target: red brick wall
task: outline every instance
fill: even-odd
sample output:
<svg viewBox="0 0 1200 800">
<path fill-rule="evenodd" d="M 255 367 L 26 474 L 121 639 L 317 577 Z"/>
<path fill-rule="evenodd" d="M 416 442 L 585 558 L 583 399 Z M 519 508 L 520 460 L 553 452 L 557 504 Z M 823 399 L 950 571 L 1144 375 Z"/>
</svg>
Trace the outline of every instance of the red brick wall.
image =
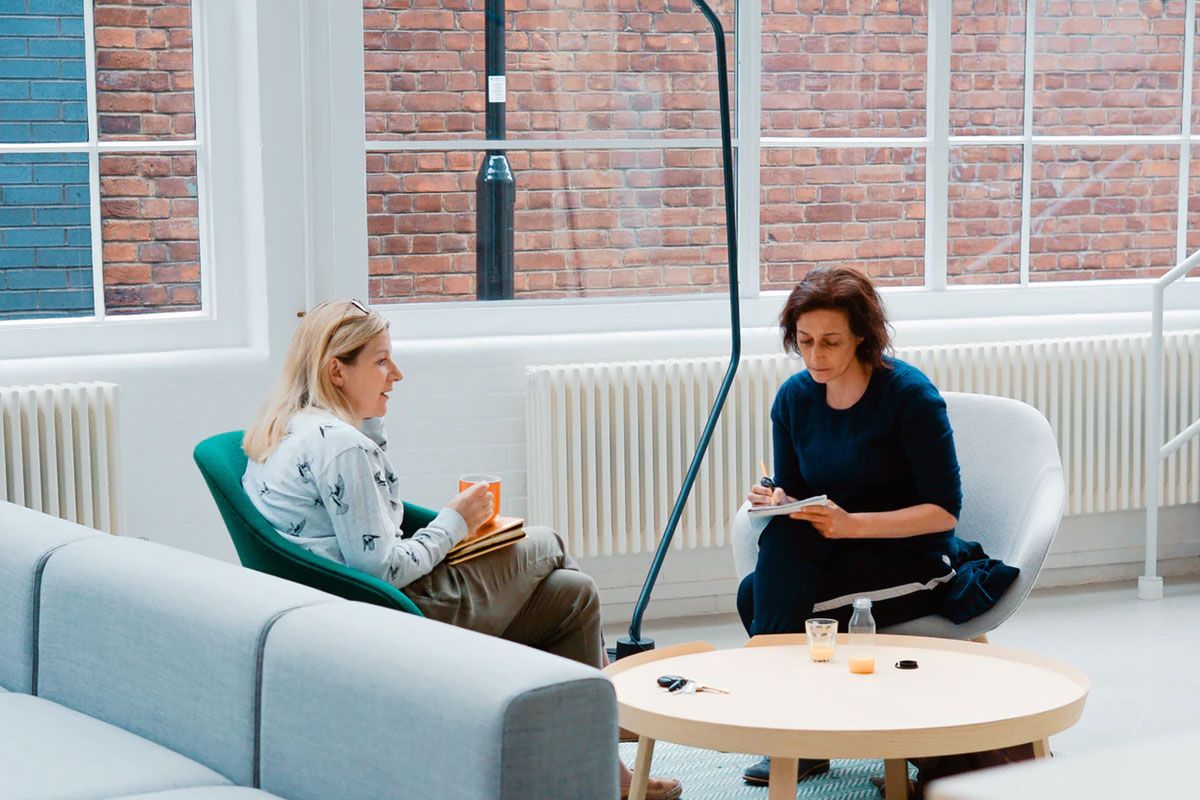
<svg viewBox="0 0 1200 800">
<path fill-rule="evenodd" d="M 518 297 L 605 296 L 658 294 L 680 286 L 700 292 L 725 285 L 726 254 L 721 176 L 714 150 L 641 151 L 512 151 L 508 158 L 519 179 L 514 212 L 515 289 Z M 475 293 L 475 180 L 481 156 L 469 152 L 437 153 L 374 153 L 367 155 L 370 292 L 372 299 L 469 300 Z"/>
<path fill-rule="evenodd" d="M 925 126 L 927 7 L 926 0 L 763 0 L 762 131 L 765 136 L 807 135 L 828 136 L 922 136 Z"/>
<path fill-rule="evenodd" d="M 1153 134 L 1180 132 L 1185 5 L 1182 0 L 1039 0 L 1034 89 L 1034 133 L 1054 135 L 1081 134 Z"/>
<path fill-rule="evenodd" d="M 951 100 L 950 129 L 952 135 L 1013 135 L 1022 133 L 1024 100 L 1025 0 L 954 0 L 952 4 L 951 31 Z"/>
<path fill-rule="evenodd" d="M 108 154 L 101 156 L 101 208 L 106 308 L 111 314 L 198 310 L 200 295 L 196 157 L 194 153 Z M 100 140 L 145 140 L 149 151 L 155 141 L 191 139 L 195 136 L 192 41 L 190 0 L 96 0 L 94 8 L 98 123 Z"/>
<path fill-rule="evenodd" d="M 1035 146 L 1032 191 L 1031 280 L 1038 281 L 1089 278 L 1134 278 L 1160 274 L 1175 264 L 1176 218 L 1179 165 L 1177 146 L 1111 145 L 1065 146 Z"/>
<path fill-rule="evenodd" d="M 723 221 L 715 151 L 511 153 L 517 180 L 517 291 L 519 298 L 684 292 L 721 284 Z M 511 0 L 507 4 L 509 98 L 507 119 L 510 138 L 611 138 L 716 135 L 716 88 L 703 20 L 686 0 Z M 925 132 L 927 0 L 763 0 L 762 128 L 765 136 L 922 136 Z M 919 148 L 865 149 L 763 148 L 760 258 L 763 289 L 785 289 L 813 265 L 839 263 L 860 267 L 888 286 L 923 283 L 925 155 Z M 1109 134 L 1177 132 L 1180 124 L 1183 0 L 1038 0 L 1038 25 L 1033 125 L 1037 134 Z M 1170 175 L 1172 159 L 1165 150 L 1038 148 L 1033 169 L 1034 223 L 1030 269 L 1036 280 L 1155 275 L 1173 260 Z M 483 138 L 483 0 L 364 0 L 368 138 L 391 140 Z M 480 153 L 432 153 L 368 156 L 371 296 L 377 302 L 472 298 L 474 291 L 474 180 Z M 984 144 L 951 147 L 947 279 L 952 283 L 1016 283 L 1020 275 L 1021 146 Z M 957 135 L 1021 134 L 1023 124 L 1026 3 L 1034 0 L 952 0 L 951 133 Z M 685 197 L 682 185 L 654 195 L 644 187 L 671 184 L 686 174 L 697 180 L 699 202 L 659 206 Z M 733 3 L 726 0 L 720 9 L 732 32 Z M 1129 152 L 1150 152 L 1147 163 L 1130 163 Z M 651 229 L 631 227 L 634 218 L 655 219 Z"/>
<path fill-rule="evenodd" d="M 167 310 L 199 310 L 200 268 L 196 174 L 196 158 L 193 153 L 145 154 L 109 153 L 100 156 L 100 182 L 104 269 L 104 293 L 107 312 L 117 314 Z"/>
<path fill-rule="evenodd" d="M 951 146 L 948 191 L 947 255 L 947 281 L 952 284 L 977 284 L 1018 283 L 1020 279 L 1020 232 L 1022 147 L 997 145 Z"/>
<path fill-rule="evenodd" d="M 506 122 L 510 138 L 621 138 L 650 136 L 716 136 L 719 130 L 712 37 L 708 25 L 688 0 L 507 0 L 505 17 L 508 89 Z M 484 138 L 484 0 L 364 0 L 367 138 L 441 139 Z M 733 0 L 710 2 L 726 29 L 729 66 L 734 66 Z"/>
<path fill-rule="evenodd" d="M 883 285 L 911 285 L 923 283 L 925 152 L 913 149 L 770 148 L 762 150 L 761 209 L 762 289 L 790 289 L 811 267 L 838 264 L 860 268 Z"/>
</svg>

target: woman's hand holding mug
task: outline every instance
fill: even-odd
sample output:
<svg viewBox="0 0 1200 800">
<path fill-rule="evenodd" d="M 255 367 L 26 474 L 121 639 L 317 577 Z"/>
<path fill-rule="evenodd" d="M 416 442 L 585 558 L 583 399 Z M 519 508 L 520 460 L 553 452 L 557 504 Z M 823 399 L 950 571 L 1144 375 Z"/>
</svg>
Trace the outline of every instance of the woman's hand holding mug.
<svg viewBox="0 0 1200 800">
<path fill-rule="evenodd" d="M 462 491 L 449 501 L 448 506 L 461 515 L 467 525 L 469 533 L 473 533 L 492 518 L 494 511 L 494 499 L 487 483 L 474 483 Z"/>
</svg>

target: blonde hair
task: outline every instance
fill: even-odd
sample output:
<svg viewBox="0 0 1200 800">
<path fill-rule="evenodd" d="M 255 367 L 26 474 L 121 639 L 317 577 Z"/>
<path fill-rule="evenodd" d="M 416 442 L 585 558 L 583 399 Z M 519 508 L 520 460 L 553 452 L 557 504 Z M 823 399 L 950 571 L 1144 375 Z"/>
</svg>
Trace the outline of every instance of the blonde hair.
<svg viewBox="0 0 1200 800">
<path fill-rule="evenodd" d="M 381 315 L 352 300 L 335 300 L 319 304 L 305 315 L 292 337 L 281 374 L 254 421 L 244 435 L 243 449 L 248 457 L 259 462 L 265 461 L 285 436 L 291 419 L 298 412 L 311 408 L 327 410 L 357 428 L 359 423 L 342 391 L 332 383 L 326 365 L 331 357 L 350 364 L 370 340 L 388 328 L 388 324 Z"/>
</svg>

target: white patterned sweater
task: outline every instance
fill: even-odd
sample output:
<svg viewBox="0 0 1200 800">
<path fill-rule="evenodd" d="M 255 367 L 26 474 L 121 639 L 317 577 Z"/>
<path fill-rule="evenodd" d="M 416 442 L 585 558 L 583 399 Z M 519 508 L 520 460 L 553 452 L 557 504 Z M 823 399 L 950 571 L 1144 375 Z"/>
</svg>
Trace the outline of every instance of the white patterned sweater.
<svg viewBox="0 0 1200 800">
<path fill-rule="evenodd" d="M 325 410 L 309 409 L 293 416 L 286 437 L 262 464 L 250 459 L 241 483 L 258 511 L 285 537 L 312 552 L 385 580 L 400 589 L 430 572 L 468 531 L 462 516 L 445 507 L 430 524 L 407 539 L 402 538 L 400 525 L 403 514 L 397 479 L 386 456 L 386 439 L 381 418 L 363 420 L 361 431 Z"/>
</svg>

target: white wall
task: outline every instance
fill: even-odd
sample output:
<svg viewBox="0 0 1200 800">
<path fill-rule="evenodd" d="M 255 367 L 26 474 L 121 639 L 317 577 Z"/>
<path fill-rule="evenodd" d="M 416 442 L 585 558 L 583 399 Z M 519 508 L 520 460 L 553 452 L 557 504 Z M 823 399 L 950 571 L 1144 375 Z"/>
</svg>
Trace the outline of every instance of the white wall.
<svg viewBox="0 0 1200 800">
<path fill-rule="evenodd" d="M 246 65 L 243 95 L 236 99 L 240 136 L 213 157 L 238 159 L 246 185 L 239 257 L 222 263 L 217 277 L 241 282 L 251 317 L 242 321 L 242 346 L 204 351 L 166 352 L 138 355 L 0 361 L 0 382 L 7 385 L 82 380 L 108 380 L 121 385 L 120 452 L 128 533 L 230 561 L 236 559 L 215 508 L 191 459 L 193 445 L 210 434 L 245 426 L 265 393 L 314 282 L 305 200 L 315 182 L 305 172 L 310 144 L 297 131 L 306 131 L 305 96 L 297 47 L 303 22 L 287 12 L 286 0 L 260 0 L 236 32 Z M 410 500 L 437 507 L 454 492 L 458 475 L 470 471 L 498 472 L 505 478 L 505 510 L 522 515 L 525 509 L 524 370 L 532 364 L 725 354 L 729 344 L 723 316 L 705 316 L 674 330 L 544 336 L 426 338 L 402 318 L 394 327 L 398 361 L 407 378 L 393 397 L 389 418 L 390 452 Z M 900 297 L 897 302 L 897 345 L 1014 339 L 1148 330 L 1148 314 L 1043 315 L 1039 317 L 939 320 Z M 1067 519 L 1051 557 L 1047 579 L 1058 583 L 1139 575 L 1141 515 L 1115 514 Z M 733 564 L 727 552 L 681 551 L 669 557 L 648 616 L 732 609 Z M 602 583 L 608 619 L 625 619 L 645 572 L 648 555 L 587 560 L 585 566 Z M 1194 506 L 1165 513 L 1161 536 L 1164 556 L 1181 559 L 1164 565 L 1164 571 L 1195 568 L 1200 550 L 1200 512 Z M 778 336 L 771 326 L 745 329 L 744 353 L 777 352 Z M 1200 328 L 1200 311 L 1169 313 L 1169 328 Z"/>
<path fill-rule="evenodd" d="M 397 342 L 397 359 L 406 378 L 392 398 L 388 424 L 392 458 L 410 500 L 437 507 L 455 491 L 457 476 L 468 471 L 498 472 L 504 479 L 506 511 L 525 513 L 525 469 L 524 370 L 529 364 L 622 359 L 633 353 L 645 358 L 722 354 L 726 347 L 724 330 L 683 332 L 559 337 L 497 337 L 491 340 Z M 5 385 L 73 380 L 110 380 L 122 386 L 120 452 L 128 533 L 228 560 L 236 560 L 216 510 L 190 457 L 193 445 L 210 434 L 246 426 L 275 373 L 267 352 L 250 349 L 30 362 L 0 362 L 0 374 Z M 1050 584 L 1114 579 L 1140 575 L 1141 514 L 1123 513 L 1066 518 L 1044 577 Z M 731 557 L 724 551 L 671 552 L 656 590 L 649 617 L 731 610 L 734 582 Z M 643 555 L 585 559 L 585 566 L 602 585 L 608 621 L 627 618 L 650 559 Z M 1164 564 L 1164 572 L 1195 569 L 1200 551 L 1200 510 L 1193 506 L 1165 511 L 1160 532 L 1164 557 L 1183 559 Z M 954 333 L 950 326 L 899 323 L 899 345 L 965 339 L 969 329 Z M 773 329 L 746 330 L 746 353 L 774 351 L 778 346 Z M 1103 323 L 1110 332 L 1139 321 L 1109 318 Z M 1074 329 L 1082 330 L 1099 320 L 1077 320 Z"/>
</svg>

